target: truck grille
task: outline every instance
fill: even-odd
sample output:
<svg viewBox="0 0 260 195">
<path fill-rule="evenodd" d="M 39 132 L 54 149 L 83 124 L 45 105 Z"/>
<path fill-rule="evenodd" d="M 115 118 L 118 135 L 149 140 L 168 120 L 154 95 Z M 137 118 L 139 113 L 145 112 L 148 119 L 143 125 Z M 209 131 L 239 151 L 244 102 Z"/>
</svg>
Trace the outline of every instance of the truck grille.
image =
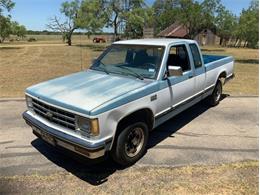
<svg viewBox="0 0 260 195">
<path fill-rule="evenodd" d="M 35 99 L 32 99 L 32 103 L 34 112 L 39 115 L 51 122 L 73 130 L 77 129 L 76 128 L 75 121 L 75 115 L 66 111 L 62 110 L 52 106 L 46 104 L 39 101 Z"/>
</svg>

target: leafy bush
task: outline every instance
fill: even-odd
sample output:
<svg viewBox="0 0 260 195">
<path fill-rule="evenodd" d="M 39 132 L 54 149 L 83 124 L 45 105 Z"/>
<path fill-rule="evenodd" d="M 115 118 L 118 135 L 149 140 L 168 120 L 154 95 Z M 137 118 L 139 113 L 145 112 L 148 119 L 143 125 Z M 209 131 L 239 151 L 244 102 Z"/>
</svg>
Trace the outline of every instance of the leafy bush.
<svg viewBox="0 0 260 195">
<path fill-rule="evenodd" d="M 30 37 L 28 40 L 28 42 L 33 42 L 37 41 L 37 39 L 33 37 Z"/>
</svg>

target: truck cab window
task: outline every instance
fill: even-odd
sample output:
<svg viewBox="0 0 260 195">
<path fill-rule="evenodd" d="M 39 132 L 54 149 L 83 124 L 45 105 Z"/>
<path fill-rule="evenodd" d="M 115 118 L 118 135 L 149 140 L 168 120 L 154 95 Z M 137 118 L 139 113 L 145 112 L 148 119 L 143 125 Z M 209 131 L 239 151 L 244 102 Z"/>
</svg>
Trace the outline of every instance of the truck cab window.
<svg viewBox="0 0 260 195">
<path fill-rule="evenodd" d="M 137 45 L 132 45 L 114 44 L 106 50 L 96 62 L 91 66 L 91 69 L 105 72 L 109 74 L 110 73 L 117 74 L 125 76 L 136 77 L 140 79 L 146 78 L 149 79 L 155 79 L 160 68 L 161 63 L 164 52 L 164 47 L 162 46 Z"/>
<path fill-rule="evenodd" d="M 171 65 L 172 66 L 179 66 L 181 67 L 183 72 L 190 70 L 191 70 L 188 55 L 187 50 L 185 45 L 179 45 L 171 47 L 168 58 L 167 63 L 167 67 Z"/>
<path fill-rule="evenodd" d="M 196 44 L 191 44 L 189 45 L 190 47 L 193 58 L 195 68 L 198 68 L 202 67 L 202 63 L 200 53 Z"/>
</svg>

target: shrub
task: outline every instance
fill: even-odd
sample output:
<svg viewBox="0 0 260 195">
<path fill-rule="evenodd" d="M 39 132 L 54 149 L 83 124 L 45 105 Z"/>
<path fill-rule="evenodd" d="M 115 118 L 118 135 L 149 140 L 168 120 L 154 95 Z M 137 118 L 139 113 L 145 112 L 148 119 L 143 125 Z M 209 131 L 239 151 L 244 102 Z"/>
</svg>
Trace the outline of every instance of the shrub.
<svg viewBox="0 0 260 195">
<path fill-rule="evenodd" d="M 37 41 L 37 39 L 33 37 L 30 37 L 28 40 L 28 42 L 33 42 Z"/>
</svg>

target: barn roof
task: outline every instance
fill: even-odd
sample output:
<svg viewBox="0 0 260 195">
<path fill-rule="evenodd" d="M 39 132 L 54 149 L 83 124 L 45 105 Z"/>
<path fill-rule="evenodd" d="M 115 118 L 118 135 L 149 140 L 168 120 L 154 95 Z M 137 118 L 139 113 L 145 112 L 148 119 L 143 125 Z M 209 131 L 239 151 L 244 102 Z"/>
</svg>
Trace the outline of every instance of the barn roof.
<svg viewBox="0 0 260 195">
<path fill-rule="evenodd" d="M 160 37 L 185 37 L 188 33 L 188 29 L 181 24 L 180 24 L 177 22 L 174 23 L 162 31 L 157 35 Z"/>
</svg>

